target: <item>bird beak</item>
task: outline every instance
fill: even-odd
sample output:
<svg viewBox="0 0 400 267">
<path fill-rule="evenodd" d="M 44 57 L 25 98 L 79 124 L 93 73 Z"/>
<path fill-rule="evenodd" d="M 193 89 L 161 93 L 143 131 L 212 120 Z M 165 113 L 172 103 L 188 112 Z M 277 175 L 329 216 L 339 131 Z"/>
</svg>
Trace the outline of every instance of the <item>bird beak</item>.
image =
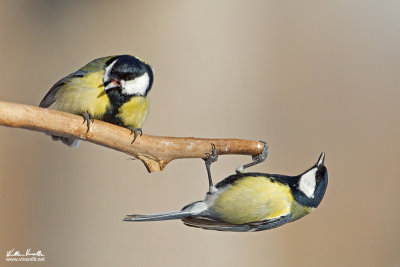
<svg viewBox="0 0 400 267">
<path fill-rule="evenodd" d="M 326 153 L 322 152 L 317 162 L 317 165 L 318 167 L 323 165 L 324 164 L 325 154 Z"/>
<path fill-rule="evenodd" d="M 112 79 L 108 80 L 108 81 L 104 83 L 104 89 L 105 91 L 115 88 L 121 87 L 121 86 L 120 82 L 114 79 Z"/>
<path fill-rule="evenodd" d="M 106 91 L 116 87 L 119 87 L 120 85 L 120 83 L 116 80 L 111 77 L 111 71 L 114 65 L 117 61 L 118 60 L 115 60 L 105 68 L 105 72 L 103 77 L 104 89 Z"/>
</svg>

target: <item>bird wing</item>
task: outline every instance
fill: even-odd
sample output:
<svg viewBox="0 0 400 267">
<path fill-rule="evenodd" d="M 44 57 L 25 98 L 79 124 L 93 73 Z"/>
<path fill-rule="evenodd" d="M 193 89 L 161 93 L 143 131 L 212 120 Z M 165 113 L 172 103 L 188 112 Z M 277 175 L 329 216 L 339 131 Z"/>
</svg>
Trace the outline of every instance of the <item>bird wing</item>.
<svg viewBox="0 0 400 267">
<path fill-rule="evenodd" d="M 63 78 L 54 84 L 53 86 L 44 97 L 41 102 L 40 101 L 39 107 L 43 107 L 46 108 L 53 104 L 56 100 L 55 96 L 58 90 L 67 82 L 72 78 L 78 77 L 82 77 L 88 72 L 81 70 L 77 70 L 79 71 L 74 72 Z"/>
<path fill-rule="evenodd" d="M 226 231 L 237 232 L 252 232 L 266 230 L 278 227 L 290 221 L 292 214 L 288 214 L 286 215 L 280 216 L 258 222 L 237 225 L 218 221 L 203 217 L 187 217 L 182 219 L 185 225 L 192 227 L 202 228 L 208 230 Z"/>
</svg>

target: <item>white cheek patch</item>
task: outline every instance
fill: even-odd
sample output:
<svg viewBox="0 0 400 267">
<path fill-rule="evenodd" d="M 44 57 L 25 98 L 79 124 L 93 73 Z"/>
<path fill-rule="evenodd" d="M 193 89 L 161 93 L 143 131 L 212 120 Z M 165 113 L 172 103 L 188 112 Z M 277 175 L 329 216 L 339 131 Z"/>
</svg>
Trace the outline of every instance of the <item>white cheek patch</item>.
<svg viewBox="0 0 400 267">
<path fill-rule="evenodd" d="M 105 73 L 103 77 L 103 82 L 108 82 L 110 79 L 110 73 L 113 66 L 114 66 L 118 59 L 115 60 L 105 68 Z"/>
<path fill-rule="evenodd" d="M 299 186 L 299 190 L 303 192 L 306 196 L 310 198 L 314 198 L 314 194 L 316 186 L 316 176 L 317 168 L 313 168 L 313 169 L 302 175 L 300 179 Z"/>
<path fill-rule="evenodd" d="M 122 88 L 122 92 L 123 94 L 132 95 L 136 95 L 134 94 L 140 95 L 144 95 L 149 85 L 150 79 L 148 73 L 146 72 L 145 74 L 132 80 L 126 81 L 122 80 L 120 81 Z"/>
</svg>

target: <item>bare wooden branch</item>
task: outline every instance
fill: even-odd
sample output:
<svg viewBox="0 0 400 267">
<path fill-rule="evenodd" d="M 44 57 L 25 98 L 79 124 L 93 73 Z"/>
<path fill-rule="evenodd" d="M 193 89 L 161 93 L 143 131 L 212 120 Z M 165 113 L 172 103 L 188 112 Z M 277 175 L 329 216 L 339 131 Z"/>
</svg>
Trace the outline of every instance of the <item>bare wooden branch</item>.
<svg viewBox="0 0 400 267">
<path fill-rule="evenodd" d="M 88 132 L 82 117 L 68 113 L 26 105 L 0 101 L 0 125 L 27 129 L 65 137 L 77 138 L 110 148 L 120 151 L 139 159 L 143 162 L 149 172 L 157 171 L 161 171 L 171 160 L 185 158 L 201 158 L 205 157 L 207 153 L 211 153 L 211 143 L 215 145 L 219 155 L 226 154 L 257 155 L 262 152 L 264 145 L 263 143 L 256 141 L 236 139 L 211 139 L 188 137 L 169 137 L 145 135 L 139 136 L 133 144 L 131 144 L 133 137 L 128 129 L 97 120 L 92 123 Z"/>
</svg>

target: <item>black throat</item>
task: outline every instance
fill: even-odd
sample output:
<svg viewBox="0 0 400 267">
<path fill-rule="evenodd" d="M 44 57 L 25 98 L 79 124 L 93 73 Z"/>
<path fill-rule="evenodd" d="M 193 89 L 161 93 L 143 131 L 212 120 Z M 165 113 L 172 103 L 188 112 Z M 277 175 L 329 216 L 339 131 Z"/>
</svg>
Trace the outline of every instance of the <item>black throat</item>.
<svg viewBox="0 0 400 267">
<path fill-rule="evenodd" d="M 116 89 L 111 89 L 106 92 L 107 95 L 109 99 L 110 103 L 107 107 L 106 112 L 104 115 L 103 120 L 107 122 L 121 126 L 124 126 L 120 118 L 116 116 L 118 113 L 119 109 L 122 105 L 130 100 L 134 95 L 128 95 L 122 94 L 120 90 Z"/>
</svg>

